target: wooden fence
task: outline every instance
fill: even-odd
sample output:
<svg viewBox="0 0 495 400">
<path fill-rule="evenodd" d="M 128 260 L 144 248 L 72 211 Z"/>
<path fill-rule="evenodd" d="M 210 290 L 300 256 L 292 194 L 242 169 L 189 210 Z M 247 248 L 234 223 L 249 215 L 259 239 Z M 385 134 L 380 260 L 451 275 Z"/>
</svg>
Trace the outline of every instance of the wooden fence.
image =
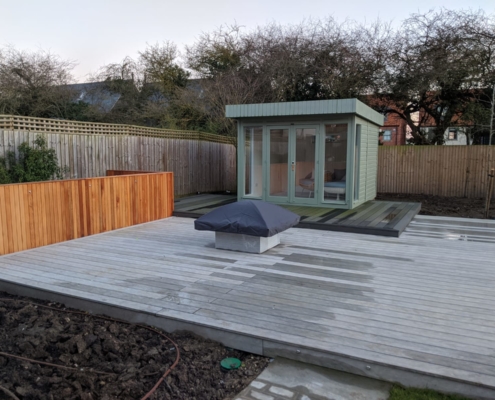
<svg viewBox="0 0 495 400">
<path fill-rule="evenodd" d="M 173 173 L 152 173 L 148 174 L 30 183 L 22 184 L 0 185 L 0 255 L 65 241 L 159 219 L 171 216 L 173 211 Z"/>
<path fill-rule="evenodd" d="M 378 192 L 387 193 L 411 193 L 458 197 L 478 198 L 485 197 L 490 169 L 495 167 L 495 146 L 381 146 L 379 150 L 378 181 Z"/>
<path fill-rule="evenodd" d="M 169 171 L 174 173 L 174 190 L 176 197 L 198 192 L 235 191 L 237 187 L 236 168 L 236 149 L 229 139 L 216 135 L 199 132 L 170 130 L 124 125 L 95 123 L 0 115 L 0 157 L 4 157 L 8 151 L 15 151 L 19 144 L 26 141 L 32 144 L 36 136 L 41 133 L 45 135 L 51 148 L 55 149 L 60 165 L 68 167 L 67 179 L 105 176 L 107 170 L 142 171 Z M 384 193 L 416 193 L 473 198 L 485 196 L 489 169 L 495 166 L 495 146 L 380 146 L 379 151 L 378 180 L 378 191 Z"/>
<path fill-rule="evenodd" d="M 234 191 L 237 185 L 236 176 L 236 149 L 233 144 L 222 143 L 200 139 L 193 139 L 106 134 L 43 133 L 47 139 L 49 147 L 55 149 L 60 165 L 68 167 L 67 179 L 105 176 L 107 170 L 169 171 L 174 173 L 175 195 L 180 196 L 198 192 Z M 0 157 L 6 156 L 7 151 L 15 151 L 23 141 L 32 144 L 39 131 L 0 130 Z"/>
</svg>

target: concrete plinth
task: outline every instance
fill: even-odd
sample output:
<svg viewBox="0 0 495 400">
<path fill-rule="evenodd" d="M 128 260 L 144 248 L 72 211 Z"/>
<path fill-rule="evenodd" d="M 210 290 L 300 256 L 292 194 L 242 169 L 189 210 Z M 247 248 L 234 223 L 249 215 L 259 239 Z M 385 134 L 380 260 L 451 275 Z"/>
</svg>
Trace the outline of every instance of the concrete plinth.
<svg viewBox="0 0 495 400">
<path fill-rule="evenodd" d="M 215 247 L 218 249 L 223 249 L 237 251 L 260 254 L 277 245 L 280 244 L 280 238 L 278 234 L 271 237 L 260 237 L 233 233 L 215 232 Z"/>
</svg>

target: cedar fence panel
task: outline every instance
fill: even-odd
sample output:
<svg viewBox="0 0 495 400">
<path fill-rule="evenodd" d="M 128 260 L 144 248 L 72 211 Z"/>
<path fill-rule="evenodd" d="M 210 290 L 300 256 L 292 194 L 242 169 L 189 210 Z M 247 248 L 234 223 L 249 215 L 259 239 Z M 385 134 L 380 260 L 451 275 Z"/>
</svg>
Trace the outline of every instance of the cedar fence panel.
<svg viewBox="0 0 495 400">
<path fill-rule="evenodd" d="M 42 134 L 47 138 L 48 146 L 56 151 L 60 165 L 68 167 L 67 179 L 86 178 L 105 176 L 107 170 L 145 171 L 161 172 L 166 171 L 174 173 L 175 196 L 182 196 L 198 192 L 235 191 L 237 186 L 236 169 L 236 147 L 231 144 L 201 139 L 194 139 L 106 134 L 45 133 L 36 131 L 0 130 L 0 157 L 4 157 L 8 151 L 16 151 L 18 145 L 25 141 L 32 145 L 37 135 Z"/>
<path fill-rule="evenodd" d="M 0 255 L 25 250 L 143 223 L 171 216 L 173 211 L 173 174 L 169 172 L 69 180 L 18 184 L 0 185 Z"/>
<path fill-rule="evenodd" d="M 378 177 L 378 192 L 387 193 L 423 194 L 456 197 L 478 198 L 485 197 L 490 169 L 495 167 L 495 146 L 380 146 L 379 150 Z"/>
</svg>

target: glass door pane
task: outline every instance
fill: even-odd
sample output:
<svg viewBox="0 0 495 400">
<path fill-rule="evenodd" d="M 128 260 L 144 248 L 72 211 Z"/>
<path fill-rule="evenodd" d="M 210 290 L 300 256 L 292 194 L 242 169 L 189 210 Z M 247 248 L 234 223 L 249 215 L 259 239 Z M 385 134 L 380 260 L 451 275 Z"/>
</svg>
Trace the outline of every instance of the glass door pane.
<svg viewBox="0 0 495 400">
<path fill-rule="evenodd" d="M 269 196 L 282 198 L 288 196 L 288 178 L 289 156 L 289 128 L 270 128 L 269 151 L 269 179 L 270 183 L 269 188 Z"/>
<path fill-rule="evenodd" d="M 244 156 L 245 164 L 244 166 L 245 170 L 245 183 L 244 192 L 245 196 L 262 197 L 262 139 L 263 131 L 262 127 L 249 127 L 244 130 L 245 140 L 245 158 Z"/>
<path fill-rule="evenodd" d="M 294 198 L 304 198 L 315 199 L 315 166 L 316 144 L 316 128 L 296 128 L 295 133 L 295 161 L 294 186 L 295 189 Z"/>
<path fill-rule="evenodd" d="M 347 124 L 330 124 L 325 126 L 325 153 L 324 192 L 324 200 L 342 202 L 346 200 L 347 160 L 347 132 L 348 128 Z"/>
</svg>

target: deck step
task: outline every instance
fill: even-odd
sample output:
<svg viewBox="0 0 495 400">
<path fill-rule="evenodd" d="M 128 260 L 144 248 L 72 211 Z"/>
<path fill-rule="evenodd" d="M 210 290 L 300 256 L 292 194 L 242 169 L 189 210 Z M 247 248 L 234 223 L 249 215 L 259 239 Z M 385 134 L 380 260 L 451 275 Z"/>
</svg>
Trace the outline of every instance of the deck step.
<svg viewBox="0 0 495 400">
<path fill-rule="evenodd" d="M 328 207 L 281 205 L 301 216 L 301 221 L 297 227 L 302 228 L 325 230 L 337 232 L 355 233 L 394 237 L 399 237 L 413 219 L 419 212 L 421 208 L 420 203 L 393 202 L 387 201 L 370 201 L 351 210 L 343 209 L 335 209 Z M 231 195 L 197 195 L 189 197 L 182 198 L 180 202 L 176 203 L 173 215 L 177 217 L 197 218 L 223 205 L 236 201 L 236 197 Z"/>
</svg>

